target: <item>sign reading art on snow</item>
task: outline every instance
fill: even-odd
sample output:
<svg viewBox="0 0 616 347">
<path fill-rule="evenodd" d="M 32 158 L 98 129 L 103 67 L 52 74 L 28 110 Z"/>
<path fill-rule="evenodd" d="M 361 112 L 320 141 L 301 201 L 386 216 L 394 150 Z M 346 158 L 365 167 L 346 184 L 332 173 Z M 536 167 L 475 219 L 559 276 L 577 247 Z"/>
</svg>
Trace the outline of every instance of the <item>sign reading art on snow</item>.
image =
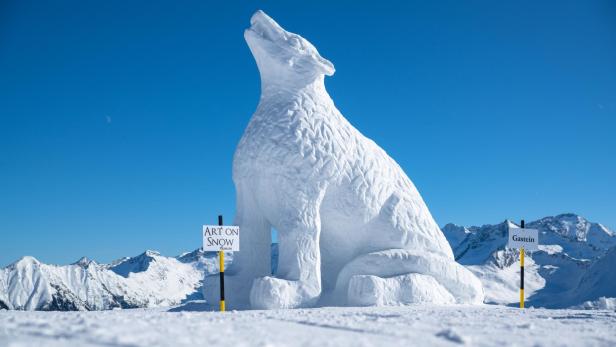
<svg viewBox="0 0 616 347">
<path fill-rule="evenodd" d="M 239 246 L 240 240 L 239 236 L 240 230 L 239 226 L 227 226 L 205 225 L 203 227 L 203 251 L 239 251 Z"/>
<path fill-rule="evenodd" d="M 528 251 L 534 251 L 538 250 L 538 229 L 514 228 L 509 228 L 509 232 L 508 245 L 506 245 L 510 248 L 519 249 L 523 248 Z"/>
</svg>

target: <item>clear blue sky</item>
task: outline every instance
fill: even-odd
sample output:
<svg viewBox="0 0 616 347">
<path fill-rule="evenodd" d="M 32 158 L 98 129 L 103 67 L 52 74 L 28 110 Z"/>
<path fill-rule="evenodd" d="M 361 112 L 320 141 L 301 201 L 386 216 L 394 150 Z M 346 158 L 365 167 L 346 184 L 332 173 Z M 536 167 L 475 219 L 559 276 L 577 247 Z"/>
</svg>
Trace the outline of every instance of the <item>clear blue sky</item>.
<svg viewBox="0 0 616 347">
<path fill-rule="evenodd" d="M 19 1 L 0 2 L 0 267 L 28 254 L 48 263 L 70 263 L 84 254 L 102 262 L 154 248 L 169 256 L 200 246 L 200 224 L 215 223 L 219 212 L 231 223 L 235 207 L 235 193 L 230 174 L 233 151 L 259 100 L 259 81 L 256 66 L 242 36 L 255 9 L 264 9 L 284 27 L 309 39 L 338 70 L 325 82 L 339 109 L 360 131 L 380 144 L 405 170 L 418 187 L 438 223 L 479 224 L 573 212 L 616 228 L 616 1 L 418 1 L 394 3 L 312 1 L 297 5 L 286 2 L 122 1 Z"/>
</svg>

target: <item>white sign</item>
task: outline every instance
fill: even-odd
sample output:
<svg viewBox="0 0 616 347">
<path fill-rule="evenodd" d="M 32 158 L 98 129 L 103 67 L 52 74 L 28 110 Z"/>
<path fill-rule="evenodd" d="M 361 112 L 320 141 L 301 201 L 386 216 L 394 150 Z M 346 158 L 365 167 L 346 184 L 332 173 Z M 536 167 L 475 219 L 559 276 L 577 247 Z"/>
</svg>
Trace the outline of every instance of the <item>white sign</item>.
<svg viewBox="0 0 616 347">
<path fill-rule="evenodd" d="M 523 248 L 528 251 L 534 251 L 538 250 L 538 229 L 514 228 L 509 228 L 508 247 L 518 249 Z"/>
<path fill-rule="evenodd" d="M 239 226 L 227 226 L 207 225 L 203 225 L 203 251 L 239 251 L 240 236 L 239 238 L 240 229 Z"/>
</svg>

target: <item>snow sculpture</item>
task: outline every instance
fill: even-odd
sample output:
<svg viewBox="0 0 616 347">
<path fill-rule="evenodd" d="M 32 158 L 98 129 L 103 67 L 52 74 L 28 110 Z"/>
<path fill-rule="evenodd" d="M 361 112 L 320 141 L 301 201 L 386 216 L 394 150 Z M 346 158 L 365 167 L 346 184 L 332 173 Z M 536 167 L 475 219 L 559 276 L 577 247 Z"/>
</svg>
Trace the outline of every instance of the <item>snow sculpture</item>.
<svg viewBox="0 0 616 347">
<path fill-rule="evenodd" d="M 241 227 L 241 251 L 235 254 L 233 263 L 226 272 L 225 293 L 228 307 L 266 309 L 308 307 L 316 305 L 374 305 L 422 302 L 451 303 L 482 303 L 483 287 L 474 275 L 454 261 L 451 249 L 414 185 L 395 161 L 376 144 L 361 134 L 338 111 L 324 86 L 324 75 L 332 76 L 335 70 L 333 64 L 320 56 L 316 48 L 301 36 L 286 31 L 262 11 L 256 11 L 244 36 L 257 63 L 261 79 L 261 95 L 259 104 L 236 150 L 233 163 L 233 177 L 237 193 L 237 214 L 235 223 Z M 279 259 L 276 276 L 270 276 L 270 247 L 272 226 L 279 232 Z M 204 295 L 211 303 L 218 300 L 218 279 L 210 276 L 205 281 Z"/>
</svg>

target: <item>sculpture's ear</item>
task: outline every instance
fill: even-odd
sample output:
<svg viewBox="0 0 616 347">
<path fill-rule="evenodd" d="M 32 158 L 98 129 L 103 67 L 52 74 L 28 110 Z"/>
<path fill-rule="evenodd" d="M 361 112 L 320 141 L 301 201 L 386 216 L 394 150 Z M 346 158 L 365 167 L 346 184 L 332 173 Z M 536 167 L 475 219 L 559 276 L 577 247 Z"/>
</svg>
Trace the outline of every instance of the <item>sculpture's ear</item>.
<svg viewBox="0 0 616 347">
<path fill-rule="evenodd" d="M 327 76 L 331 76 L 335 73 L 335 69 L 333 64 L 328 60 L 317 55 L 316 60 L 317 60 L 317 64 L 321 70 L 323 74 Z"/>
<path fill-rule="evenodd" d="M 329 60 L 322 57 L 317 50 L 311 43 L 304 39 L 300 37 L 301 41 L 302 39 L 304 49 L 301 54 L 306 59 L 314 66 L 316 67 L 318 72 L 325 74 L 323 75 L 331 76 L 334 74 L 335 70 L 334 66 Z"/>
</svg>

